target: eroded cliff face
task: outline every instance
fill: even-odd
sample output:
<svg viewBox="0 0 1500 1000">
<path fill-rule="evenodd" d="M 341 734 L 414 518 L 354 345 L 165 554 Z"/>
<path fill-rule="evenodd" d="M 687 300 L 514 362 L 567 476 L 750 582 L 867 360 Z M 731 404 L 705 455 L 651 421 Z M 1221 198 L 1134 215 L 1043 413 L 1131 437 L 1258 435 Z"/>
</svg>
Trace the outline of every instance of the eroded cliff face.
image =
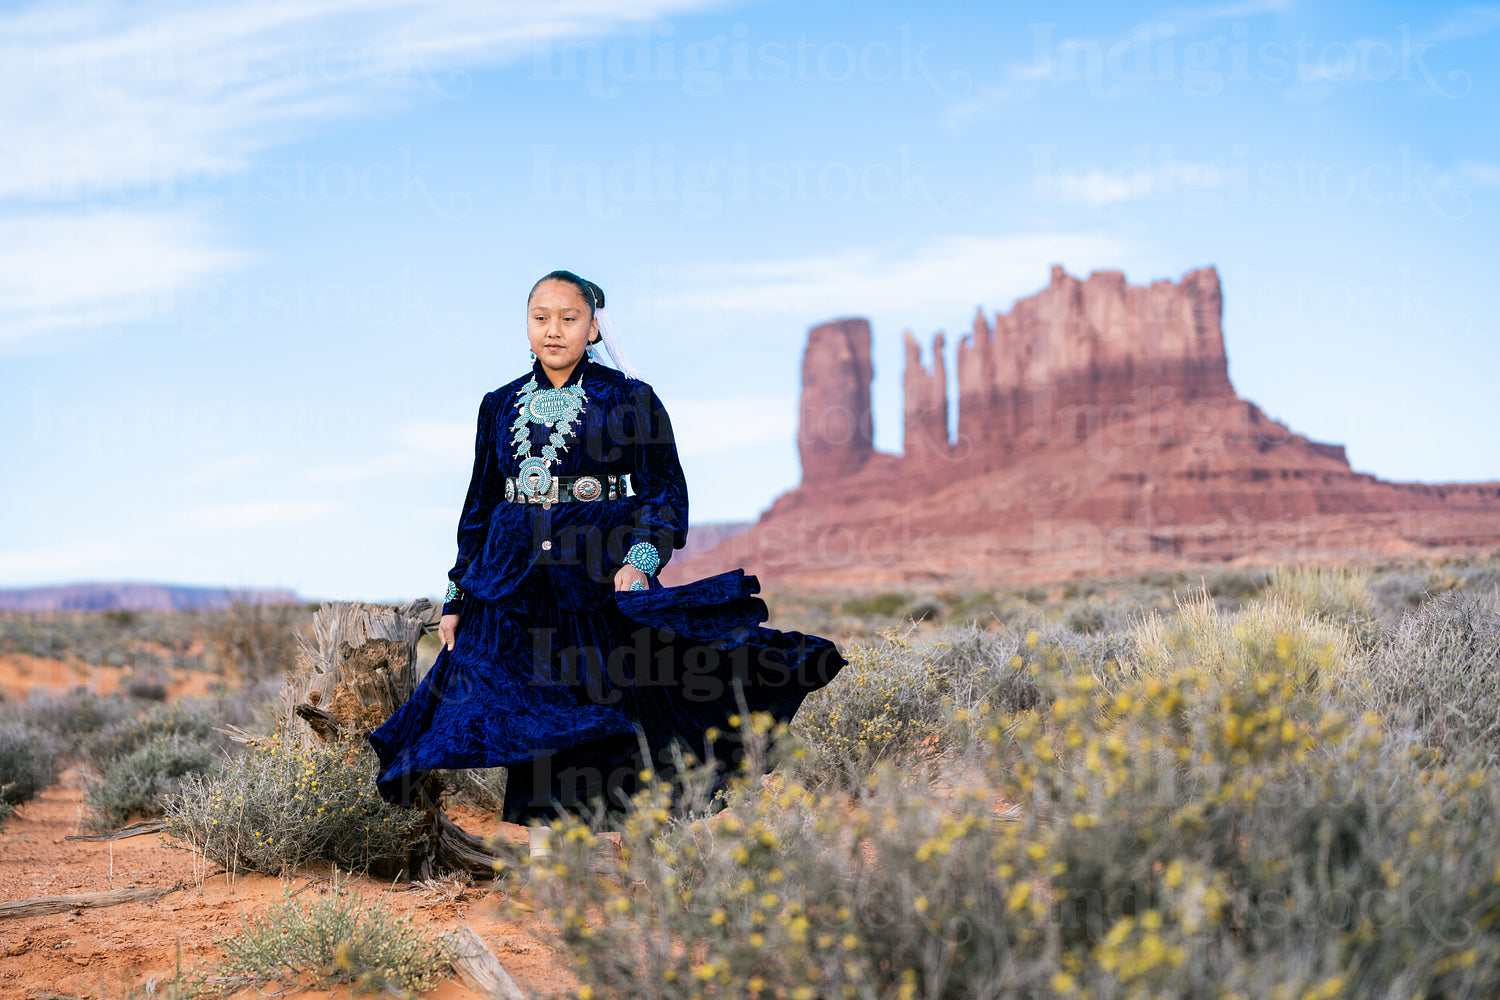
<svg viewBox="0 0 1500 1000">
<path fill-rule="evenodd" d="M 1077 444 L 1108 421 L 1118 424 L 1170 404 L 1234 399 L 1220 324 L 1222 305 L 1218 276 L 1213 267 L 1191 272 L 1179 283 L 1159 281 L 1148 287 L 1129 286 L 1119 271 L 1100 271 L 1082 282 L 1054 266 L 1050 284 L 1043 292 L 1017 302 L 1009 314 L 996 314 L 993 326 L 977 315 L 972 333 L 960 343 L 958 352 L 959 440 L 969 442 L 977 474 L 1021 459 L 1038 446 Z"/>
<path fill-rule="evenodd" d="M 904 421 L 903 456 L 907 464 L 913 466 L 941 467 L 951 463 L 952 448 L 948 431 L 948 398 L 943 335 L 940 331 L 933 339 L 932 353 L 934 362 L 931 372 L 922 364 L 920 346 L 909 330 L 904 333 L 906 352 L 906 365 L 903 379 L 904 399 Z"/>
<path fill-rule="evenodd" d="M 875 451 L 870 416 L 870 327 L 863 319 L 843 319 L 811 329 L 804 359 L 799 438 L 804 480 L 777 500 L 749 532 L 669 566 L 668 582 L 681 582 L 739 565 L 770 580 L 846 586 L 939 582 L 955 585 L 1113 572 L 1211 562 L 1357 558 L 1422 550 L 1500 545 L 1500 484 L 1401 484 L 1352 471 L 1342 448 L 1298 435 L 1237 395 L 1228 377 L 1219 277 L 1211 266 L 1144 287 L 1128 285 L 1119 271 L 1099 271 L 1080 281 L 1054 266 L 1048 287 L 988 321 L 981 312 L 957 348 L 957 433 L 948 437 L 948 384 L 941 332 L 933 340 L 930 369 L 915 338 L 907 331 L 903 455 Z"/>
<path fill-rule="evenodd" d="M 848 475 L 860 470 L 874 452 L 870 389 L 873 376 L 870 325 L 863 317 L 827 322 L 811 329 L 803 358 L 798 443 L 804 483 L 810 485 Z"/>
</svg>

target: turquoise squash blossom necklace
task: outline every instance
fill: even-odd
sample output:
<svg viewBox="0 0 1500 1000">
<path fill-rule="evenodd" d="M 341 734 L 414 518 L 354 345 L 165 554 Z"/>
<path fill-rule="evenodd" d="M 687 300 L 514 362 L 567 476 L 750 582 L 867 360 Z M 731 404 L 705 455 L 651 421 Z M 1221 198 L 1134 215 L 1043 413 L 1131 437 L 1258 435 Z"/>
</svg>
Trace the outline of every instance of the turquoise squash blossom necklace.
<svg viewBox="0 0 1500 1000">
<path fill-rule="evenodd" d="M 585 408 L 587 397 L 580 382 L 574 385 L 539 389 L 535 371 L 523 386 L 516 404 L 518 412 L 512 426 L 515 457 L 521 459 L 516 480 L 517 488 L 528 497 L 535 498 L 545 496 L 552 487 L 554 477 L 550 466 L 560 452 L 566 448 L 565 440 Z M 540 456 L 531 456 L 530 424 L 543 423 L 552 428 L 547 443 L 542 446 Z"/>
</svg>

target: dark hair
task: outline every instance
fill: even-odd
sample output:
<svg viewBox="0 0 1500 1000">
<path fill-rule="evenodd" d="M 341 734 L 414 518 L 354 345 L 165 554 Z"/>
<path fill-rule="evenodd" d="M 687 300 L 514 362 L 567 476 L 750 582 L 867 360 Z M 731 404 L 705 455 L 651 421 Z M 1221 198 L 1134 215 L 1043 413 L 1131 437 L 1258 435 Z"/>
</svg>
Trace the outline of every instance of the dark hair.
<svg viewBox="0 0 1500 1000">
<path fill-rule="evenodd" d="M 528 295 L 528 305 L 538 286 L 549 279 L 563 281 L 575 286 L 583 300 L 590 305 L 590 318 L 592 319 L 597 309 L 605 307 L 605 294 L 599 286 L 570 271 L 560 269 L 548 273 L 536 282 Z"/>
</svg>

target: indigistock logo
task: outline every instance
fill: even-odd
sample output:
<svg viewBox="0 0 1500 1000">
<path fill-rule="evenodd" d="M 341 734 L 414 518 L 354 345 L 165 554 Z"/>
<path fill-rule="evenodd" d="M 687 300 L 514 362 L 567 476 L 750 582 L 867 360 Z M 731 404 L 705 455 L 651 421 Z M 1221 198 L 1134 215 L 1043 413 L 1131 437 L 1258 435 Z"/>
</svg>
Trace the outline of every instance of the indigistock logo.
<svg viewBox="0 0 1500 1000">
<path fill-rule="evenodd" d="M 1146 143 L 1134 147 L 1129 160 L 1106 164 L 1091 162 L 1054 163 L 1055 145 L 1032 145 L 1031 200 L 1042 203 L 1078 205 L 1100 214 L 1124 203 L 1179 204 L 1184 214 L 1198 218 L 1217 216 L 1234 205 L 1325 205 L 1358 204 L 1373 206 L 1421 205 L 1445 220 L 1456 221 L 1471 215 L 1473 199 L 1455 174 L 1432 162 L 1416 161 L 1410 143 L 1397 146 L 1386 156 L 1358 162 L 1299 155 L 1293 158 L 1257 158 L 1246 144 L 1234 144 L 1228 154 L 1201 160 L 1180 159 L 1171 145 Z"/>
<path fill-rule="evenodd" d="M 145 150 L 128 176 L 65 173 L 38 178 L 26 193 L 38 202 L 65 201 L 74 204 L 108 204 L 126 195 L 139 204 L 183 205 L 208 216 L 232 206 L 327 205 L 359 204 L 389 208 L 400 206 L 419 207 L 449 222 L 467 219 L 474 205 L 468 191 L 444 189 L 432 175 L 438 165 L 420 157 L 407 142 L 384 154 L 362 159 L 316 159 L 303 154 L 288 158 L 265 157 L 239 169 L 226 170 L 217 165 L 184 166 L 172 149 Z"/>
<path fill-rule="evenodd" d="M 805 31 L 794 38 L 757 39 L 746 22 L 735 22 L 727 32 L 691 38 L 679 38 L 676 26 L 664 21 L 638 24 L 628 36 L 607 42 L 595 40 L 544 40 L 533 46 L 530 83 L 582 83 L 588 95 L 603 99 L 618 98 L 627 86 L 675 85 L 685 95 L 697 98 L 718 96 L 731 86 L 821 82 L 830 83 L 918 84 L 949 100 L 962 98 L 972 90 L 972 79 L 960 69 L 944 73 L 946 84 L 926 61 L 935 44 L 913 40 L 910 23 L 898 26 L 896 37 L 859 43 L 810 40 Z"/>
<path fill-rule="evenodd" d="M 1115 100 L 1146 84 L 1171 84 L 1189 97 L 1215 97 L 1231 85 L 1269 85 L 1281 87 L 1394 83 L 1423 85 L 1442 98 L 1459 99 L 1472 93 L 1472 76 L 1459 68 L 1436 74 L 1428 65 L 1428 54 L 1436 44 L 1415 38 L 1410 23 L 1402 23 L 1384 38 L 1366 37 L 1318 42 L 1304 34 L 1291 41 L 1282 39 L 1254 40 L 1249 24 L 1237 21 L 1227 31 L 1196 38 L 1179 37 L 1179 27 L 1170 23 L 1140 23 L 1127 36 L 1111 44 L 1090 40 L 1057 37 L 1057 23 L 1032 22 L 1032 62 L 1014 72 L 1018 81 L 1083 84 L 1092 97 Z"/>
<path fill-rule="evenodd" d="M 963 192 L 938 193 L 931 175 L 936 163 L 915 161 L 911 143 L 897 145 L 887 157 L 861 162 L 821 160 L 802 154 L 790 159 L 753 157 L 748 143 L 734 143 L 725 154 L 680 160 L 675 144 L 642 142 L 632 147 L 628 156 L 611 160 L 560 158 L 557 144 L 532 144 L 532 202 L 548 204 L 580 204 L 592 219 L 617 220 L 628 206 L 674 206 L 693 219 L 717 217 L 731 207 L 770 204 L 833 205 L 852 203 L 879 205 L 917 205 L 949 220 L 968 214 L 972 200 Z"/>
</svg>

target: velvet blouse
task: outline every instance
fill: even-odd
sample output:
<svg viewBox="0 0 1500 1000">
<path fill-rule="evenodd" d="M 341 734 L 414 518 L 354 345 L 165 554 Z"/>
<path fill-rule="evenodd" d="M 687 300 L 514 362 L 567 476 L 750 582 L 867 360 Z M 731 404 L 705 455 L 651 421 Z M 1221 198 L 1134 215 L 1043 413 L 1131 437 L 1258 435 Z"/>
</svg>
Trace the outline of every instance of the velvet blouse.
<svg viewBox="0 0 1500 1000">
<path fill-rule="evenodd" d="M 685 542 L 688 522 L 688 495 L 669 417 L 651 385 L 591 360 L 585 352 L 563 385 L 581 385 L 585 395 L 582 411 L 550 467 L 554 476 L 598 476 L 607 498 L 608 475 L 630 474 L 631 494 L 613 499 L 543 503 L 506 501 L 505 479 L 516 476 L 522 457 L 516 456 L 512 430 L 524 384 L 534 375 L 539 389 L 553 385 L 539 359 L 528 373 L 486 394 L 479 405 L 473 472 L 457 528 L 457 560 L 447 576 L 464 590 L 465 598 L 444 605 L 444 614 L 462 613 L 464 600 L 502 601 L 536 568 L 549 574 L 553 592 L 562 608 L 596 610 L 612 599 L 614 576 L 632 545 L 643 540 L 657 547 L 661 569 Z M 528 422 L 531 455 L 539 456 L 553 427 Z"/>
</svg>

